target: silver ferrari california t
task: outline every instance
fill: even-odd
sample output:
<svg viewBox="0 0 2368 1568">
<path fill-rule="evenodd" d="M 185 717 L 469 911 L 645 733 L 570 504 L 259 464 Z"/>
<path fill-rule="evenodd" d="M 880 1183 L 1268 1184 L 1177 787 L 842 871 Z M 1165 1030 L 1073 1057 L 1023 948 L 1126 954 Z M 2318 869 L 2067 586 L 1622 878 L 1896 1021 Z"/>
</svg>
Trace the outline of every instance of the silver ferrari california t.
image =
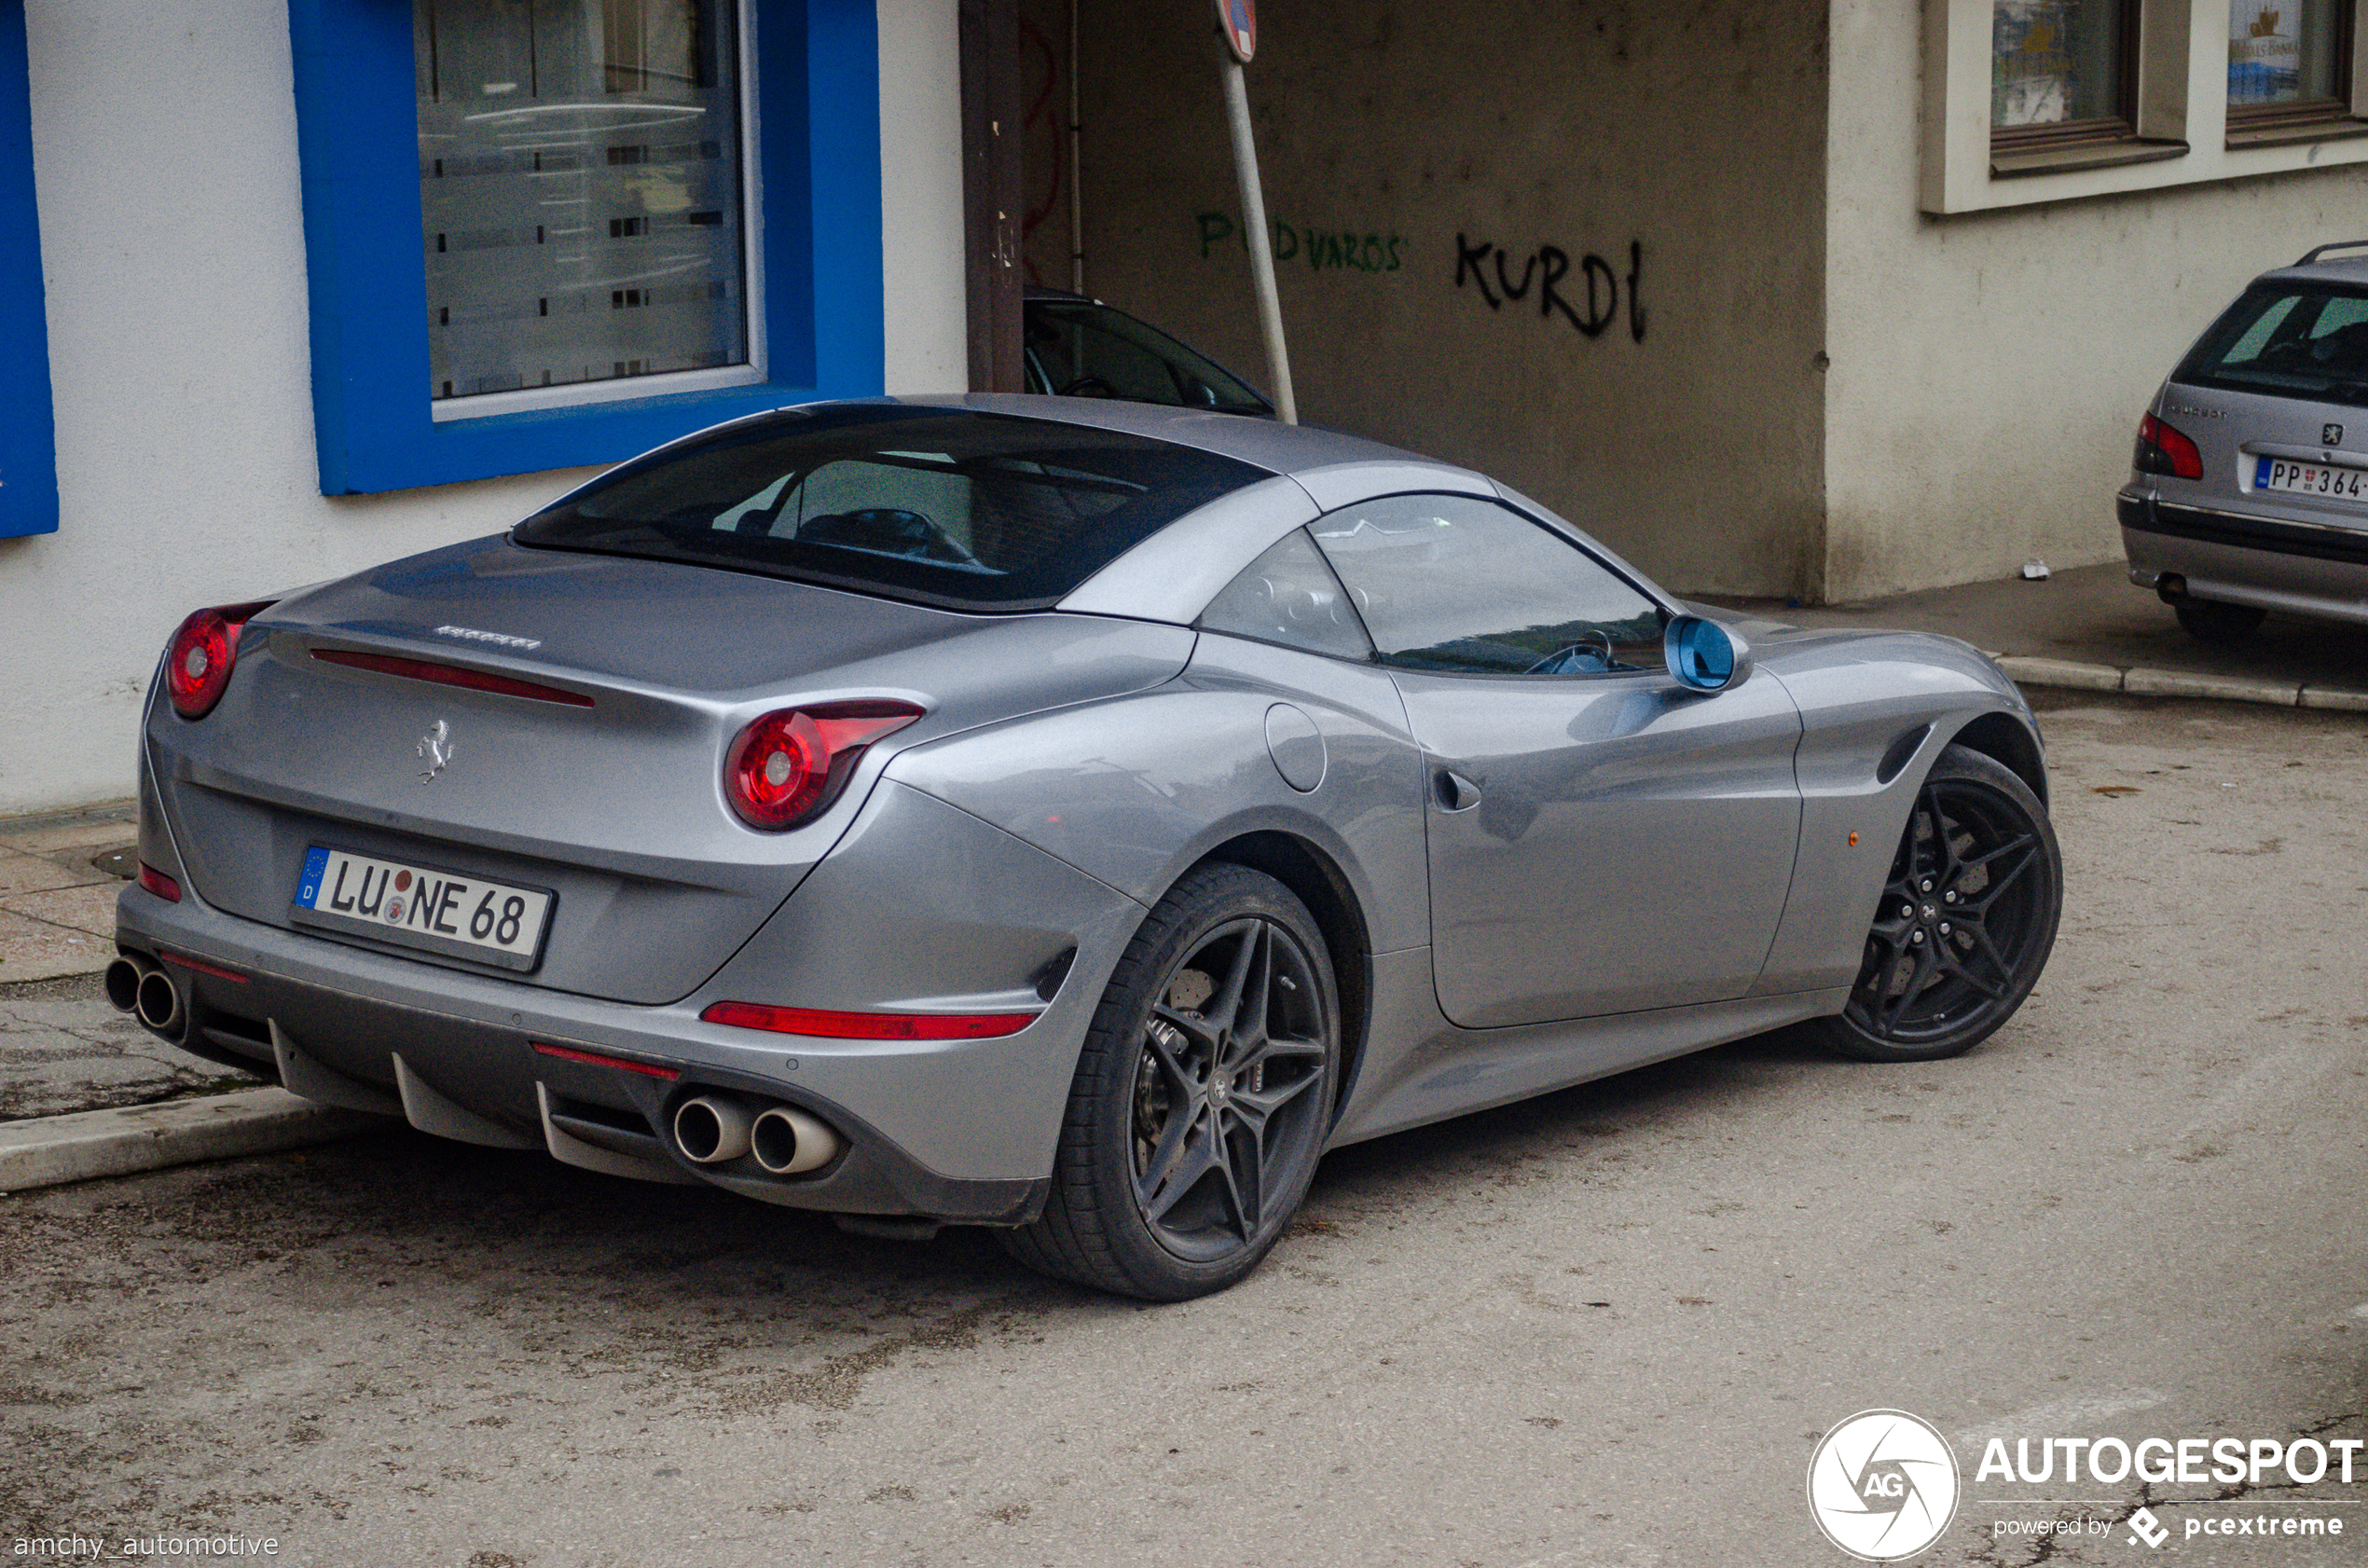
<svg viewBox="0 0 2368 1568">
<path fill-rule="evenodd" d="M 1353 438 L 1251 419 L 1097 401 L 974 396 L 788 407 L 706 431 L 613 470 L 509 530 L 270 600 L 197 612 L 170 641 L 144 727 L 139 881 L 121 895 L 112 994 L 157 1033 L 318 1101 L 400 1116 L 425 1132 L 649 1181 L 709 1184 L 884 1234 L 985 1224 L 1033 1267 L 1108 1291 L 1179 1300 L 1240 1280 L 1276 1241 L 1326 1149 L 1810 1019 L 1847 1054 L 1898 1063 L 1962 1052 L 2016 1011 L 2052 948 L 2061 889 L 2037 725 L 2010 681 L 1971 647 L 1930 635 L 1802 631 L 1688 610 L 1560 517 L 1478 474 Z"/>
</svg>

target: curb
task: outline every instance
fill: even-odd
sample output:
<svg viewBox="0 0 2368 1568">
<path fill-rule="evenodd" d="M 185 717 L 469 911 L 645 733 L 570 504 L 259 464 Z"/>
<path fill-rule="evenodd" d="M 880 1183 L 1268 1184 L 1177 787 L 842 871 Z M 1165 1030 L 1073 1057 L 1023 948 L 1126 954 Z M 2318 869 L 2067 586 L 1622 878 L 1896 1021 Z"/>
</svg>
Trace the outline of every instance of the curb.
<svg viewBox="0 0 2368 1568">
<path fill-rule="evenodd" d="M 2084 663 L 2041 657 L 1992 653 L 1993 661 L 2017 684 L 2159 696 L 2214 699 L 2276 707 L 2368 713 L 2368 692 L 2230 677 Z"/>
<path fill-rule="evenodd" d="M 0 1193 L 4 1193 L 320 1144 L 392 1123 L 387 1118 L 326 1107 L 273 1087 L 158 1104 L 0 1122 Z"/>
</svg>

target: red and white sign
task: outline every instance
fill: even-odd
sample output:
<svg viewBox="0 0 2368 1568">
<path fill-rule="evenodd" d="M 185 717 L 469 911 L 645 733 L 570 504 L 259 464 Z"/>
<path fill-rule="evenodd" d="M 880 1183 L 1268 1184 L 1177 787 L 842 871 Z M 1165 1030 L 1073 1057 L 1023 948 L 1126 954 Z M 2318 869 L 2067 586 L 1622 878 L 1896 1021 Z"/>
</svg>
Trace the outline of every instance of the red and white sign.
<svg viewBox="0 0 2368 1568">
<path fill-rule="evenodd" d="M 1216 0 L 1221 26 L 1229 48 L 1236 60 L 1244 64 L 1249 63 L 1255 54 L 1257 27 L 1255 0 Z"/>
</svg>

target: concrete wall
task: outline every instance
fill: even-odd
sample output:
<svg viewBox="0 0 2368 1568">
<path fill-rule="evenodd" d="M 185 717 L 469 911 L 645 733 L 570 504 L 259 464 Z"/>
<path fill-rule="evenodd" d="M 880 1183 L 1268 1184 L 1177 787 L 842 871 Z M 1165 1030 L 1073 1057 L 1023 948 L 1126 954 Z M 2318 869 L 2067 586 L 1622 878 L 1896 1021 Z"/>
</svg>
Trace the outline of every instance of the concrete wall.
<svg viewBox="0 0 2368 1568">
<path fill-rule="evenodd" d="M 287 19 L 283 0 L 219 0 L 168 10 L 129 0 L 31 0 L 28 13 L 34 132 L 57 424 L 62 519 L 56 534 L 0 543 L 0 813 L 129 794 L 138 714 L 162 641 L 190 608 L 255 597 L 504 527 L 593 471 L 569 471 L 380 496 L 324 498 L 318 493 L 310 410 L 306 290 Z M 954 0 L 882 0 L 883 178 L 886 188 L 888 386 L 900 391 L 958 388 L 964 364 Z"/>
<path fill-rule="evenodd" d="M 1281 225 L 1281 286 L 1302 416 L 1483 468 L 1556 505 L 1679 590 L 1783 593 L 1804 588 L 1814 571 L 1824 464 L 1820 447 L 1825 90 L 1824 0 L 1712 0 L 1692 4 L 1501 0 L 1446 8 L 1385 0 L 1268 0 L 1249 83 L 1272 216 Z M 1225 236 L 1239 212 L 1207 7 L 1083 0 L 1084 205 L 1089 290 L 1173 329 L 1258 381 L 1265 378 L 1241 244 Z M 1066 217 L 1041 172 L 1044 129 L 1032 120 L 1030 199 L 1044 209 L 1027 254 L 1038 277 L 1067 282 Z M 1066 0 L 1029 0 L 1039 60 L 1065 53 Z M 1555 268 L 1568 312 L 1545 300 L 1545 277 Z"/>
<path fill-rule="evenodd" d="M 1828 372 L 1824 457 L 1828 545 L 1822 590 L 1836 600 L 2011 574 L 2032 555 L 2058 568 L 2119 558 L 2111 496 L 2127 476 L 2131 439 L 2149 396 L 2185 347 L 2256 271 L 2292 260 L 2316 242 L 2357 235 L 2368 171 L 2332 169 L 1935 218 L 1919 213 L 1920 15 L 1896 0 L 1835 0 L 1826 274 Z M 2224 47 L 2224 35 L 2204 34 L 2204 51 Z"/>
</svg>

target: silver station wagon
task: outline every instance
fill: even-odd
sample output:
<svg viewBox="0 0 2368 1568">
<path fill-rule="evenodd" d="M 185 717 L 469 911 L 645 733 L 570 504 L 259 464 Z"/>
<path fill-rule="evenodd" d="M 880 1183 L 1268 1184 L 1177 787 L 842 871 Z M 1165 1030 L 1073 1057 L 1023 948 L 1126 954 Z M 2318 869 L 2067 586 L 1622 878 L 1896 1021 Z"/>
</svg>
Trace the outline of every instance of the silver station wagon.
<svg viewBox="0 0 2368 1568">
<path fill-rule="evenodd" d="M 2160 595 L 2191 635 L 2209 642 L 2233 641 L 2252 633 L 2271 611 L 2368 625 L 2368 254 L 2324 259 L 2330 253 L 2368 251 L 2368 240 L 2315 248 L 2292 266 L 2264 273 L 2214 322 L 2165 382 L 2140 425 L 2131 481 L 2118 495 L 2118 513 L 2133 582 Z"/>
</svg>

